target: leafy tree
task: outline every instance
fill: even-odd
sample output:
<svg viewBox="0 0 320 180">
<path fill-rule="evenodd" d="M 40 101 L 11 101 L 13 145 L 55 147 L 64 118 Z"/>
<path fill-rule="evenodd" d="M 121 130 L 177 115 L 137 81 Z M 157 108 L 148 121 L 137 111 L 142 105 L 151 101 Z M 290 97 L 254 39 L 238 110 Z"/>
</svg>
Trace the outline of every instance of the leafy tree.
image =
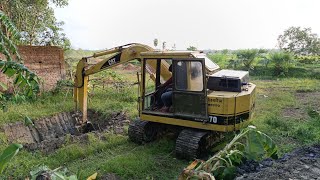
<svg viewBox="0 0 320 180">
<path fill-rule="evenodd" d="M 154 44 L 155 49 L 156 48 L 158 44 L 158 39 L 156 37 L 153 42 Z"/>
<path fill-rule="evenodd" d="M 319 39 L 317 34 L 313 33 L 312 34 L 311 28 L 291 27 L 286 30 L 285 30 L 283 34 L 278 36 L 278 45 L 280 49 L 293 53 L 297 55 L 320 55 L 320 39 Z"/>
<path fill-rule="evenodd" d="M 197 48 L 194 46 L 190 46 L 186 49 L 189 51 L 197 51 Z"/>
<path fill-rule="evenodd" d="M 224 49 L 220 52 L 223 54 L 228 54 L 229 52 L 229 50 L 228 49 Z"/>
<path fill-rule="evenodd" d="M 48 5 L 51 3 L 56 6 L 60 7 L 64 7 L 68 4 L 68 0 L 0 0 L 1 7 L 0 8 L 13 22 L 16 26 L 18 30 L 21 34 L 20 43 L 24 45 L 55 45 L 60 46 L 66 49 L 70 48 L 70 41 L 62 31 L 63 29 L 61 28 L 64 22 L 58 22 L 54 15 L 54 9 Z"/>
</svg>

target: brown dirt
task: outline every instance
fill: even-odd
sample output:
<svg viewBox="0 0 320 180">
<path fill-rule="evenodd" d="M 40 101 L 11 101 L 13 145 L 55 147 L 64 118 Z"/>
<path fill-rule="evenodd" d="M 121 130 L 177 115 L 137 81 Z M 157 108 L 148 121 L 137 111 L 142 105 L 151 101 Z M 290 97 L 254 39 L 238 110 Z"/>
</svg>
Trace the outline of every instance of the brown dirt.
<svg viewBox="0 0 320 180">
<path fill-rule="evenodd" d="M 305 109 L 298 107 L 286 107 L 288 108 L 284 108 L 282 112 L 282 116 L 288 118 L 292 118 L 300 120 L 306 120 L 308 116 L 307 111 L 306 113 Z"/>
<path fill-rule="evenodd" d="M 34 121 L 34 126 L 25 126 L 23 122 L 19 122 L 12 124 L 7 124 L 2 128 L 9 142 L 14 142 L 23 144 L 26 149 L 31 150 L 40 150 L 45 153 L 49 153 L 60 147 L 66 143 L 68 133 L 70 136 L 69 141 L 74 142 L 88 142 L 88 135 L 78 125 L 78 121 L 79 117 L 76 116 L 74 112 L 64 112 L 54 116 L 38 119 Z M 89 119 L 93 125 L 94 129 L 94 135 L 100 138 L 102 136 L 101 132 L 112 132 L 118 134 L 124 133 L 124 126 L 130 123 L 127 116 L 124 112 L 114 113 L 109 118 L 104 118 L 100 113 L 90 110 L 88 114 Z"/>
<path fill-rule="evenodd" d="M 296 93 L 297 102 L 301 105 L 306 107 L 310 107 L 314 109 L 319 111 L 320 109 L 320 92 L 300 92 Z"/>
<path fill-rule="evenodd" d="M 136 66 L 130 63 L 128 63 L 123 69 L 123 70 L 132 71 L 138 71 L 140 68 L 140 66 Z"/>
<path fill-rule="evenodd" d="M 238 176 L 235 180 L 249 179 L 247 180 L 264 179 L 296 179 L 320 179 L 320 145 L 314 145 L 314 146 L 302 148 L 296 150 L 289 154 L 286 154 L 281 158 L 275 161 L 269 160 L 265 161 L 261 163 L 247 163 L 246 168 L 240 167 L 238 170 Z"/>
</svg>

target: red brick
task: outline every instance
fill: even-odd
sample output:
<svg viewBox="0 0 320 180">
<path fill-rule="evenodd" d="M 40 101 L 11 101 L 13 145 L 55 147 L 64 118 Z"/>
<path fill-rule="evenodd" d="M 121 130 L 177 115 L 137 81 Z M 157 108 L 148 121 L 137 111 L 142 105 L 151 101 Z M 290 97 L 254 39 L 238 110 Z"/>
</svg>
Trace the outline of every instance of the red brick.
<svg viewBox="0 0 320 180">
<path fill-rule="evenodd" d="M 35 73 L 43 80 L 40 84 L 41 85 L 41 89 L 46 91 L 51 90 L 56 86 L 57 81 L 65 78 L 65 72 L 64 53 L 63 49 L 55 46 L 18 46 L 19 52 L 23 60 L 24 65 L 28 68 Z M 12 80 L 8 80 L 4 74 L 0 73 L 0 81 L 8 85 L 9 85 Z M 0 58 L 5 56 L 0 54 Z"/>
</svg>

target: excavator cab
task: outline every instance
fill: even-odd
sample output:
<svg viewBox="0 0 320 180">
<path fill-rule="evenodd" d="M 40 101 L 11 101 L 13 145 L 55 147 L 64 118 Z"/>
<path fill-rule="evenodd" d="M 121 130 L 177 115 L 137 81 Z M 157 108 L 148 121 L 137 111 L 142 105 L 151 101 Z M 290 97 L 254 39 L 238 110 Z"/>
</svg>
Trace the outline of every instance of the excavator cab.
<svg viewBox="0 0 320 180">
<path fill-rule="evenodd" d="M 141 114 L 161 116 L 169 117 L 173 118 L 177 117 L 178 118 L 207 119 L 206 102 L 207 91 L 206 90 L 206 80 L 204 59 L 198 58 L 170 59 L 153 59 L 145 58 L 143 65 L 144 72 L 142 80 L 144 92 L 142 94 L 142 110 Z M 168 112 L 159 111 L 164 105 L 160 96 L 167 91 L 172 91 L 171 101 L 173 102 Z M 157 64 L 156 69 L 152 69 L 150 70 L 155 73 L 155 81 L 152 81 L 152 79 L 147 72 L 149 72 L 150 68 L 148 65 L 152 61 Z M 171 76 L 163 77 L 161 75 L 161 68 L 165 68 L 168 69 L 169 63 L 172 67 Z M 172 77 L 172 85 L 169 87 L 161 87 L 164 83 Z"/>
</svg>

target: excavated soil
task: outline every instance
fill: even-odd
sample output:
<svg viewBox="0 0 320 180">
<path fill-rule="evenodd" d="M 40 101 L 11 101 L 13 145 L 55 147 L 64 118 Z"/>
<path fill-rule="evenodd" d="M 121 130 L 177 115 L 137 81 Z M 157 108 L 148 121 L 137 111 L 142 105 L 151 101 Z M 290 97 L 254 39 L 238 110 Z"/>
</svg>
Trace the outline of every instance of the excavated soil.
<svg viewBox="0 0 320 180">
<path fill-rule="evenodd" d="M 34 120 L 34 126 L 26 126 L 24 123 L 20 122 L 15 123 L 6 125 L 2 128 L 9 142 L 19 143 L 23 144 L 25 148 L 31 151 L 40 150 L 45 153 L 49 153 L 60 147 L 66 143 L 66 139 L 68 134 L 68 142 L 88 142 L 88 135 L 84 129 L 80 127 L 78 122 L 81 117 L 73 112 L 64 112 L 53 116 Z M 91 110 L 88 113 L 88 118 L 91 122 L 94 128 L 90 130 L 94 132 L 94 136 L 102 137 L 101 132 L 109 131 L 118 134 L 124 133 L 124 126 L 130 123 L 127 116 L 124 112 L 114 113 L 108 118 L 103 118 L 102 114 Z"/>
<path fill-rule="evenodd" d="M 236 180 L 248 179 L 249 180 L 263 179 L 267 180 L 272 179 L 285 179 L 289 180 L 302 179 L 310 180 L 312 179 L 316 179 L 320 180 L 320 145 L 314 145 L 314 146 L 302 148 L 296 150 L 288 154 L 285 154 L 281 159 L 275 160 L 267 159 L 259 163 L 251 161 L 248 161 L 238 168 L 238 176 Z"/>
</svg>

